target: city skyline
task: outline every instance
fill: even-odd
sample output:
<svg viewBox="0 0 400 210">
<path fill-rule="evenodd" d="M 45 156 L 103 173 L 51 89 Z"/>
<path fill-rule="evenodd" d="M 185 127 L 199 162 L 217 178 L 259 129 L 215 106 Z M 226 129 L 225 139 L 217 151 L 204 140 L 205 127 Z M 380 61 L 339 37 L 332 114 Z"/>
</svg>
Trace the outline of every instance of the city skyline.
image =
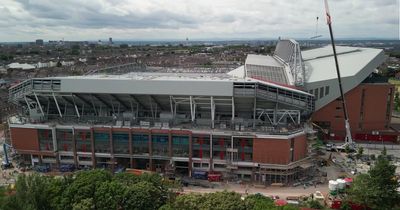
<svg viewBox="0 0 400 210">
<path fill-rule="evenodd" d="M 236 39 L 273 39 L 279 37 L 308 38 L 316 35 L 316 17 L 319 17 L 318 26 L 318 34 L 325 38 L 329 37 L 325 19 L 323 1 L 304 0 L 300 5 L 287 0 L 281 1 L 220 1 L 216 2 L 210 1 L 128 1 L 103 0 L 82 2 L 73 0 L 58 5 L 48 0 L 29 1 L 23 0 L 5 0 L 0 5 L 0 42 L 32 41 L 36 39 L 53 40 L 89 40 L 106 39 L 111 36 L 116 40 L 183 40 L 187 37 L 191 40 Z M 330 6 L 335 36 L 343 39 L 348 38 L 352 39 L 356 38 L 365 39 L 371 38 L 390 39 L 399 39 L 399 8 L 398 1 L 392 0 L 379 1 L 375 0 L 362 1 L 358 0 L 341 0 L 339 1 L 330 1 Z"/>
</svg>

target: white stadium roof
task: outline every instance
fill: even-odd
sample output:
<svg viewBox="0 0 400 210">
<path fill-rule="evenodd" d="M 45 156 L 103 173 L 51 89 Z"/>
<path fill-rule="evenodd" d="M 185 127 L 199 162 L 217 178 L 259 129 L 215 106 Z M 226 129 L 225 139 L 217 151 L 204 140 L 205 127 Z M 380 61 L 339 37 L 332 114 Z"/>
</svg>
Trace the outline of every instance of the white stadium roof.
<svg viewBox="0 0 400 210">
<path fill-rule="evenodd" d="M 271 56 L 260 55 L 252 54 L 248 54 L 246 60 L 246 64 L 256 65 L 263 66 L 269 66 L 282 67 L 284 66 L 273 57 Z"/>
<path fill-rule="evenodd" d="M 375 60 L 380 61 L 383 57 L 383 50 L 379 49 L 337 46 L 336 49 L 337 49 L 340 72 L 342 78 L 347 77 L 355 76 L 361 71 L 369 71 L 368 75 L 373 72 L 373 71 L 377 66 L 370 68 L 366 68 L 368 64 L 375 61 Z M 337 79 L 336 69 L 331 45 L 324 47 L 310 50 L 302 51 L 302 55 L 305 65 L 306 78 L 306 82 L 309 83 L 333 79 Z"/>
<path fill-rule="evenodd" d="M 302 56 L 304 61 L 305 71 L 305 89 L 308 91 L 313 91 L 316 97 L 315 109 L 317 110 L 329 103 L 340 97 L 340 93 L 338 83 L 335 63 L 333 53 L 332 46 L 330 45 L 324 47 L 303 51 Z M 344 94 L 356 87 L 366 79 L 377 67 L 383 63 L 385 59 L 385 55 L 382 49 L 367 48 L 353 47 L 337 46 L 338 59 Z M 329 91 L 322 91 L 329 88 Z"/>
</svg>

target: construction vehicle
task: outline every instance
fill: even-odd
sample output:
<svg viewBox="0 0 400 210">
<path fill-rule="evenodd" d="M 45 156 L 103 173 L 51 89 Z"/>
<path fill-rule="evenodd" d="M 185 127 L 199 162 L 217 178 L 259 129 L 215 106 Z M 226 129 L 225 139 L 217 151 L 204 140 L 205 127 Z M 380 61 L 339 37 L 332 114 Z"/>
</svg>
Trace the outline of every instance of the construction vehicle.
<svg viewBox="0 0 400 210">
<path fill-rule="evenodd" d="M 7 150 L 7 146 L 8 148 L 12 148 L 12 146 L 5 143 L 3 143 L 4 159 L 3 158 L 1 167 L 4 171 L 4 169 L 12 168 L 13 166 L 11 162 L 10 163 Z"/>
<path fill-rule="evenodd" d="M 346 134 L 345 139 L 345 143 L 341 145 L 336 146 L 335 149 L 338 151 L 343 151 L 347 148 L 351 150 L 355 150 L 355 145 L 352 138 L 351 133 L 348 114 L 346 104 L 345 98 L 343 90 L 341 78 L 337 56 L 334 38 L 333 36 L 332 25 L 331 16 L 329 11 L 328 2 L 327 0 L 324 0 L 325 4 L 326 15 L 327 23 L 329 28 L 330 36 L 333 52 L 335 63 L 338 80 L 343 111 L 344 112 L 345 126 Z"/>
</svg>

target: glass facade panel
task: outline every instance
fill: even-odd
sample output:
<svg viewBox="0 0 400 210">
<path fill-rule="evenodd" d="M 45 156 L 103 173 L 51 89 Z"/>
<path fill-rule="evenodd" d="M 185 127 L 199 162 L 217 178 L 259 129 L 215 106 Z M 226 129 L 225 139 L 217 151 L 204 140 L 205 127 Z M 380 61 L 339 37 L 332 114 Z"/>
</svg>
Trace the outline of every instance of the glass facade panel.
<svg viewBox="0 0 400 210">
<path fill-rule="evenodd" d="M 112 135 L 114 149 L 114 153 L 117 154 L 129 154 L 129 136 L 128 132 L 114 132 Z"/>
<path fill-rule="evenodd" d="M 213 141 L 212 139 L 213 145 L 213 159 L 219 159 L 224 160 L 226 157 L 226 153 L 227 155 L 226 149 L 231 147 L 231 137 L 227 136 L 213 136 Z"/>
<path fill-rule="evenodd" d="M 172 136 L 172 148 L 173 152 L 172 156 L 179 157 L 189 157 L 189 136 Z"/>
<path fill-rule="evenodd" d="M 168 135 L 152 135 L 152 155 L 155 156 L 168 156 Z"/>
<path fill-rule="evenodd" d="M 192 138 L 192 142 L 193 157 L 196 158 L 209 158 L 210 156 L 210 136 L 208 135 L 193 135 Z"/>
<path fill-rule="evenodd" d="M 94 134 L 94 138 L 95 152 L 98 153 L 109 153 L 111 152 L 110 143 L 110 137 L 109 132 L 95 132 Z"/>
<path fill-rule="evenodd" d="M 132 144 L 133 154 L 136 155 L 148 155 L 149 153 L 149 135 L 147 134 L 138 134 L 134 133 L 136 134 L 132 134 Z"/>
<path fill-rule="evenodd" d="M 76 140 L 76 148 L 78 152 L 91 152 L 91 132 L 89 131 L 77 131 L 75 132 L 76 134 L 75 138 Z"/>
<path fill-rule="evenodd" d="M 72 130 L 62 129 L 57 129 L 56 131 L 56 135 L 58 151 L 73 151 L 73 135 Z"/>
<path fill-rule="evenodd" d="M 253 139 L 245 138 L 235 138 L 234 141 L 234 148 L 238 150 L 238 161 L 245 161 L 252 162 L 253 156 Z"/>
<path fill-rule="evenodd" d="M 41 151 L 53 151 L 54 149 L 53 141 L 52 136 L 52 130 L 44 129 L 39 129 L 38 132 L 39 146 Z"/>
</svg>

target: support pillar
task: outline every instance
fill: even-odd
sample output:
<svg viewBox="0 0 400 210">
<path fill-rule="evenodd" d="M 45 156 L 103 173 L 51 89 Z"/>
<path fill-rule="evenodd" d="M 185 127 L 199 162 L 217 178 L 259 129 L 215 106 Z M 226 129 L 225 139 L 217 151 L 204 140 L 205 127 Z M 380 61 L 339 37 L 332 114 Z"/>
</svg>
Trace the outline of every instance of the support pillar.
<svg viewBox="0 0 400 210">
<path fill-rule="evenodd" d="M 129 151 L 130 161 L 130 168 L 133 168 L 133 159 L 132 154 L 133 156 L 133 151 L 132 136 L 132 130 L 131 128 L 129 129 L 128 138 Z"/>
<path fill-rule="evenodd" d="M 72 139 L 73 151 L 73 155 L 75 168 L 78 168 L 77 152 L 76 139 L 75 129 L 73 126 L 72 131 Z"/>
<path fill-rule="evenodd" d="M 192 149 L 192 133 L 190 133 L 189 136 L 189 156 L 188 171 L 189 177 L 192 177 L 192 158 L 193 154 Z"/>
<path fill-rule="evenodd" d="M 215 105 L 214 101 L 213 96 L 210 97 L 211 103 L 211 128 L 214 129 L 215 123 L 214 125 L 215 115 Z"/>
<path fill-rule="evenodd" d="M 52 95 L 56 105 L 58 111 L 61 118 L 62 118 L 62 114 L 57 100 L 53 91 Z"/>
<path fill-rule="evenodd" d="M 93 126 L 91 129 L 90 127 L 91 138 L 90 136 L 91 146 L 91 150 L 92 154 L 91 152 L 92 160 L 92 167 L 95 168 L 96 168 L 96 161 L 95 150 L 94 135 L 94 131 Z"/>
<path fill-rule="evenodd" d="M 113 129 L 114 128 L 110 127 L 109 132 L 109 137 L 110 147 L 110 151 L 111 159 L 110 157 L 111 166 L 111 170 L 114 171 L 115 165 L 114 151 L 113 136 L 112 138 L 113 130 Z"/>
<path fill-rule="evenodd" d="M 149 145 L 149 170 L 153 171 L 153 167 L 152 152 L 152 134 L 150 131 L 149 136 L 149 143 L 148 141 Z"/>
<path fill-rule="evenodd" d="M 213 172 L 213 136 L 210 132 L 210 139 L 209 137 L 210 141 L 210 162 L 209 160 L 210 167 L 209 167 L 211 172 L 212 170 Z"/>
<path fill-rule="evenodd" d="M 43 117 L 45 116 L 41 105 L 36 93 L 34 92 L 33 91 L 38 107 L 39 105 L 39 108 Z"/>
</svg>

